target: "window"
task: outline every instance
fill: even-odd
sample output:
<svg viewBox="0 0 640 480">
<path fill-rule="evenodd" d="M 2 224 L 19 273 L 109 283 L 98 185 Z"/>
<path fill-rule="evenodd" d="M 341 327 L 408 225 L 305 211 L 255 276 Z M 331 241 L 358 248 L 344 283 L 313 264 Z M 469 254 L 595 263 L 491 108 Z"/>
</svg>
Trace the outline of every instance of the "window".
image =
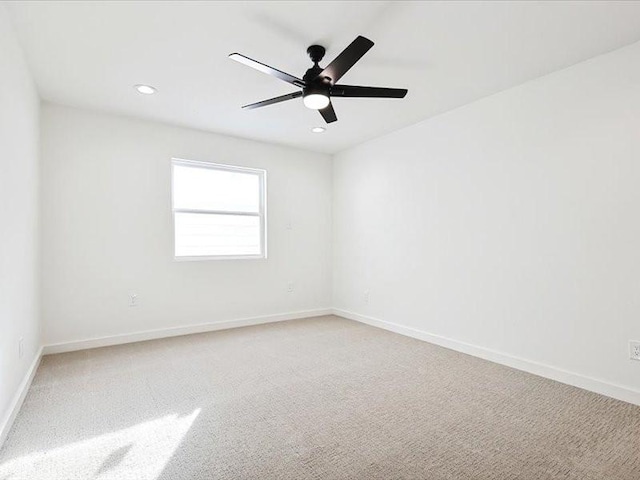
<svg viewBox="0 0 640 480">
<path fill-rule="evenodd" d="M 266 258 L 265 176 L 267 171 L 263 170 L 201 162 L 172 159 L 173 210 L 175 237 L 175 257 L 188 259 L 217 258 Z"/>
</svg>

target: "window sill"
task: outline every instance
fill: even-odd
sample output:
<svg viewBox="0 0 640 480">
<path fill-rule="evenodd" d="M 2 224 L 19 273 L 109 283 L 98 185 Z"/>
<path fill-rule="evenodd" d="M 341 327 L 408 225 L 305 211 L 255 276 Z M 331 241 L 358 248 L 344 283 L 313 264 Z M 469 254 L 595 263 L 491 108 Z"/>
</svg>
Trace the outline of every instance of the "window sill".
<svg viewBox="0 0 640 480">
<path fill-rule="evenodd" d="M 199 261 L 220 260 L 265 260 L 268 256 L 261 254 L 259 255 L 231 255 L 209 256 L 174 256 L 174 261 L 179 262 Z"/>
</svg>

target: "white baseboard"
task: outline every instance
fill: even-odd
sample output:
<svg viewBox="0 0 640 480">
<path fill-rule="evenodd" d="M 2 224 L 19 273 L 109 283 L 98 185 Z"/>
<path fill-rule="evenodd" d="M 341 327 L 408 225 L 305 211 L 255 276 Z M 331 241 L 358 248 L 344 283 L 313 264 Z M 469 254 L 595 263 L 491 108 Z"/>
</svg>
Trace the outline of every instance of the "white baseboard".
<svg viewBox="0 0 640 480">
<path fill-rule="evenodd" d="M 36 354 L 36 355 L 23 380 L 20 384 L 16 393 L 13 398 L 5 415 L 0 424 L 0 449 L 3 445 L 23 403 L 32 381 L 40 363 L 43 352 L 43 350 L 41 346 Z"/>
<path fill-rule="evenodd" d="M 310 310 L 245 318 L 236 319 L 218 322 L 153 330 L 96 338 L 53 344 L 44 346 L 43 354 L 53 354 L 136 342 L 212 331 L 270 323 L 291 320 L 331 315 L 333 310 L 327 307 L 326 309 Z"/>
<path fill-rule="evenodd" d="M 477 357 L 550 379 L 597 393 L 640 406 L 640 391 L 558 368 L 493 350 L 481 347 L 409 327 L 352 312 L 334 308 L 332 314 L 404 335 Z"/>
</svg>

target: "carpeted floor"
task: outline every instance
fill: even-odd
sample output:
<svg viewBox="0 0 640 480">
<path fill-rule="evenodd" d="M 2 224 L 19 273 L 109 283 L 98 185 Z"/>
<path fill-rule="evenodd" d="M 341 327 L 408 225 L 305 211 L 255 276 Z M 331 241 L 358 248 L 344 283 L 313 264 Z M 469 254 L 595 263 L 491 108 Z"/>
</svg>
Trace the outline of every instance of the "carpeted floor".
<svg viewBox="0 0 640 480">
<path fill-rule="evenodd" d="M 83 479 L 154 480 L 275 479 L 456 479 L 521 479 L 640 480 L 640 407 L 634 406 L 402 336 L 335 317 L 323 317 L 83 351 L 44 357 L 26 400 L 0 456 L 0 480 Z"/>
</svg>

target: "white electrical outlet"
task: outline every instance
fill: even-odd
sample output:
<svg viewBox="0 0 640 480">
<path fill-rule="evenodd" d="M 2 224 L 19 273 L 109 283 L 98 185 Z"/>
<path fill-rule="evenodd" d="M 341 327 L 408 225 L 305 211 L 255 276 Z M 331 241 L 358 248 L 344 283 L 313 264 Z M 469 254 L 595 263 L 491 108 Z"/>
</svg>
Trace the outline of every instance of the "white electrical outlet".
<svg viewBox="0 0 640 480">
<path fill-rule="evenodd" d="M 130 307 L 134 307 L 138 306 L 139 302 L 138 294 L 130 294 L 130 300 L 129 305 Z"/>
<path fill-rule="evenodd" d="M 18 348 L 18 352 L 19 358 L 22 358 L 24 354 L 24 339 L 21 337 L 19 340 Z"/>
<path fill-rule="evenodd" d="M 632 360 L 636 360 L 640 361 L 640 341 L 631 341 L 629 342 L 630 348 L 630 357 Z"/>
<path fill-rule="evenodd" d="M 363 295 L 364 303 L 367 304 L 369 303 L 370 294 L 369 290 L 365 290 Z"/>
<path fill-rule="evenodd" d="M 288 282 L 287 285 L 287 292 L 293 292 L 294 290 L 294 283 L 292 282 Z"/>
</svg>

